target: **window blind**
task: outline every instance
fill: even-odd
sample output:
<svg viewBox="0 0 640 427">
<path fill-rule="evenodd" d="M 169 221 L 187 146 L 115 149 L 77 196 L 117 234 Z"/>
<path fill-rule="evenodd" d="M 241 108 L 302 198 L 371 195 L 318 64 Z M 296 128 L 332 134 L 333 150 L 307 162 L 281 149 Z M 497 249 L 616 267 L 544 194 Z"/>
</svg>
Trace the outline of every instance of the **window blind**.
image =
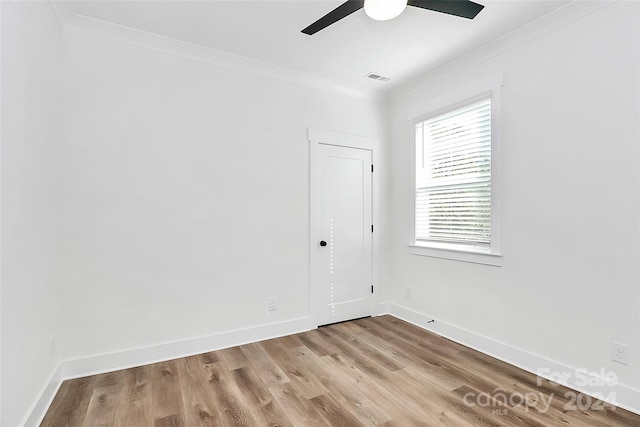
<svg viewBox="0 0 640 427">
<path fill-rule="evenodd" d="M 415 234 L 416 242 L 432 241 L 485 246 L 489 246 L 491 242 L 491 98 L 489 97 L 425 120 L 416 124 L 416 171 Z"/>
</svg>

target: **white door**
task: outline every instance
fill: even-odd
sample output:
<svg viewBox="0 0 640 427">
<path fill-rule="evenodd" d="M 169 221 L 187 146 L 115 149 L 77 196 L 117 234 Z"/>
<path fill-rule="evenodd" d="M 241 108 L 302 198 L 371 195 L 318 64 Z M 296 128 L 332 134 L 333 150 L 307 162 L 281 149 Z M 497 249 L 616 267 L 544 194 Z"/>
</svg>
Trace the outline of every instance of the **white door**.
<svg viewBox="0 0 640 427">
<path fill-rule="evenodd" d="M 313 154 L 311 200 L 311 258 L 312 308 L 315 312 L 318 325 L 327 324 L 372 315 L 372 174 L 371 151 L 346 147 L 318 144 Z"/>
</svg>

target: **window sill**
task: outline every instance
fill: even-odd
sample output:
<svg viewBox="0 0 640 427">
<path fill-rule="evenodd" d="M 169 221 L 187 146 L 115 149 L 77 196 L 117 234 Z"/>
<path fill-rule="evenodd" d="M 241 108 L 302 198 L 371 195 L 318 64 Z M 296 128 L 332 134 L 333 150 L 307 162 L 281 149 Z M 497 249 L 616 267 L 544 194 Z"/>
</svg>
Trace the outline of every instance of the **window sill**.
<svg viewBox="0 0 640 427">
<path fill-rule="evenodd" d="M 429 246 L 410 244 L 409 249 L 410 254 L 424 256 L 453 260 L 472 263 L 496 266 L 500 267 L 502 264 L 502 255 L 480 250 L 475 250 L 468 248 L 458 249 L 460 248 L 453 248 Z"/>
</svg>

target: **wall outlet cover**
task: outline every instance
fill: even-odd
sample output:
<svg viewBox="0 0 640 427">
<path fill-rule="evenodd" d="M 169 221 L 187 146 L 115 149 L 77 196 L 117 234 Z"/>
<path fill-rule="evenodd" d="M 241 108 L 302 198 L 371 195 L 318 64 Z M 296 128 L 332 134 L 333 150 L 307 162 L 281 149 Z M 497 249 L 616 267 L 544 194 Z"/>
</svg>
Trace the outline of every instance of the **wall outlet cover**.
<svg viewBox="0 0 640 427">
<path fill-rule="evenodd" d="M 621 364 L 628 365 L 629 361 L 629 347 L 628 345 L 613 341 L 612 344 L 612 357 L 611 355 L 613 361 Z"/>
</svg>

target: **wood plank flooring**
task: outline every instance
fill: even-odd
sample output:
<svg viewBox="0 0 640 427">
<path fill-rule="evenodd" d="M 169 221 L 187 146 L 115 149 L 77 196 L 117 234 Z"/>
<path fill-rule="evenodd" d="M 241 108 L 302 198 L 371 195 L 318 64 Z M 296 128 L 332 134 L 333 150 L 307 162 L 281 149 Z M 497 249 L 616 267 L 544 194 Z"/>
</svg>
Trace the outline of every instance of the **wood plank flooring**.
<svg viewBox="0 0 640 427">
<path fill-rule="evenodd" d="M 214 426 L 349 426 L 640 426 L 640 416 L 545 381 L 538 384 L 536 376 L 389 316 L 381 316 L 342 323 L 295 335 L 130 369 L 66 381 L 61 386 L 42 423 L 41 427 L 138 426 L 169 427 Z"/>
</svg>

